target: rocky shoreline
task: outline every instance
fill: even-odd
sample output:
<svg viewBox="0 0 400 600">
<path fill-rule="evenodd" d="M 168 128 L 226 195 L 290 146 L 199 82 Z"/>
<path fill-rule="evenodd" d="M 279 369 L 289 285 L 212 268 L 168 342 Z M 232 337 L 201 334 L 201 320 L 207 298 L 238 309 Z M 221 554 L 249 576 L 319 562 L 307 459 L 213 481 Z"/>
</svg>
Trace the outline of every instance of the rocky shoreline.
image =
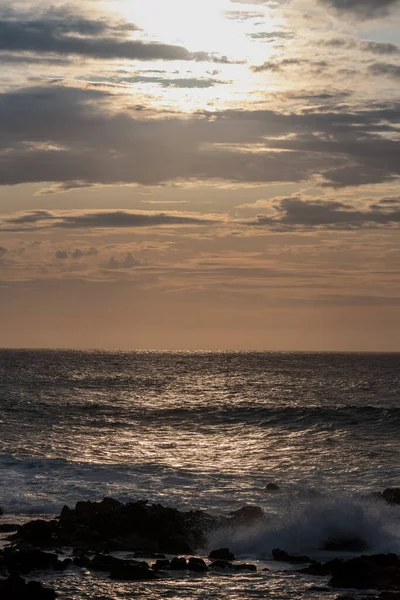
<svg viewBox="0 0 400 600">
<path fill-rule="evenodd" d="M 111 498 L 106 498 L 100 502 L 78 502 L 73 510 L 65 505 L 58 517 L 49 521 L 33 520 L 21 526 L 4 525 L 0 530 L 8 534 L 8 544 L 0 553 L 0 596 L 2 600 L 50 600 L 57 597 L 55 591 L 34 581 L 25 582 L 23 578 L 36 571 L 61 571 L 76 567 L 103 573 L 110 579 L 124 581 L 150 581 L 169 576 L 167 572 L 204 573 L 253 573 L 258 571 L 256 564 L 238 563 L 228 548 L 215 549 L 205 559 L 198 555 L 206 550 L 208 535 L 220 529 L 234 529 L 255 524 L 265 518 L 263 510 L 256 506 L 246 506 L 225 517 L 216 517 L 201 511 L 184 512 L 158 504 L 150 506 L 147 502 L 123 503 Z M 272 558 L 282 563 L 303 565 L 297 572 L 314 577 L 329 577 L 328 589 L 376 590 L 381 600 L 400 600 L 400 557 L 394 554 L 361 555 L 347 560 L 338 557 L 323 564 L 312 560 L 307 556 L 292 556 L 277 547 L 272 553 Z M 364 551 L 363 539 L 328 540 L 326 549 L 345 550 Z M 394 504 L 400 504 L 400 488 L 393 488 L 381 493 L 381 499 Z M 125 558 L 117 558 L 110 553 L 126 553 Z M 68 553 L 68 558 L 58 558 Z"/>
</svg>

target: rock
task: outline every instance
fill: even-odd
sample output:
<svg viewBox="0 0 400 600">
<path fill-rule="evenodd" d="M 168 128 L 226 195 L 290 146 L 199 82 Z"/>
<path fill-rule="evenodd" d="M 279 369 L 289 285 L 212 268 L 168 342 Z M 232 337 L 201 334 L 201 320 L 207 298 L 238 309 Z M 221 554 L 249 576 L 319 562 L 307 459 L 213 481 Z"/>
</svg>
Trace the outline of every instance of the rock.
<svg viewBox="0 0 400 600">
<path fill-rule="evenodd" d="M 17 531 L 20 527 L 19 525 L 15 524 L 0 524 L 0 533 L 9 533 Z"/>
<path fill-rule="evenodd" d="M 159 559 L 152 565 L 152 569 L 156 571 L 161 570 L 168 570 L 170 567 L 170 561 L 167 559 Z"/>
<path fill-rule="evenodd" d="M 271 482 L 272 483 L 268 483 L 265 489 L 269 492 L 273 492 L 280 491 L 280 490 L 279 486 L 275 483 Z"/>
<path fill-rule="evenodd" d="M 1 506 L 0 507 L 0 515 L 1 517 L 4 513 L 4 512 Z"/>
<path fill-rule="evenodd" d="M 186 559 L 184 557 L 178 558 L 180 557 L 174 557 L 170 562 L 170 569 L 173 570 L 187 570 L 188 566 L 187 565 Z"/>
<path fill-rule="evenodd" d="M 325 576 L 330 575 L 344 562 L 343 559 L 336 558 L 323 564 L 319 562 L 314 562 L 306 568 L 299 570 L 299 572 L 316 576 Z"/>
<path fill-rule="evenodd" d="M 257 572 L 257 568 L 256 565 L 244 563 L 242 564 L 233 564 L 231 568 L 235 571 L 242 571 Z"/>
<path fill-rule="evenodd" d="M 230 521 L 236 524 L 241 525 L 250 525 L 264 519 L 265 515 L 264 511 L 260 507 L 256 506 L 248 505 L 250 506 L 245 506 L 237 510 L 230 513 L 231 518 Z"/>
<path fill-rule="evenodd" d="M 8 571 L 26 574 L 34 570 L 42 570 L 51 569 L 59 571 L 65 569 L 71 562 L 70 560 L 62 561 L 59 560 L 57 555 L 39 550 L 35 549 L 29 550 L 17 550 L 13 548 L 7 547 L 0 556 L 0 565 L 7 567 Z"/>
<path fill-rule="evenodd" d="M 191 557 L 188 562 L 187 567 L 189 571 L 200 572 L 205 572 L 209 570 L 209 569 L 204 560 L 200 558 L 197 558 Z"/>
<path fill-rule="evenodd" d="M 53 520 L 51 521 L 37 520 L 33 520 L 19 527 L 17 533 L 9 537 L 8 539 L 18 541 L 23 540 L 24 543 L 30 544 L 41 547 L 53 547 L 55 543 L 55 535 L 58 525 L 57 521 Z"/>
<path fill-rule="evenodd" d="M 382 496 L 388 503 L 396 505 L 400 505 L 400 488 L 386 488 L 382 494 Z"/>
<path fill-rule="evenodd" d="M 360 552 L 364 551 L 368 549 L 368 545 L 366 541 L 360 538 L 355 537 L 355 538 L 342 539 L 338 539 L 330 538 L 326 541 L 322 548 L 324 550 L 332 551 L 351 552 Z"/>
<path fill-rule="evenodd" d="M 26 583 L 25 580 L 18 575 L 14 574 L 0 582 L 0 596 L 2 600 L 54 600 L 57 596 L 55 591 L 52 589 L 43 587 L 41 583 L 33 581 Z"/>
<path fill-rule="evenodd" d="M 393 554 L 364 556 L 354 558 L 337 565 L 333 570 L 331 579 L 329 583 L 332 587 L 337 588 L 371 589 L 386 590 L 400 590 L 400 558 Z"/>
<path fill-rule="evenodd" d="M 210 570 L 211 569 L 232 569 L 233 565 L 233 564 L 228 561 L 224 560 L 217 560 L 213 562 L 209 565 Z"/>
<path fill-rule="evenodd" d="M 272 555 L 274 559 L 278 561 L 296 564 L 299 563 L 311 563 L 314 561 L 307 556 L 299 556 L 289 555 L 286 551 L 282 551 L 281 549 L 277 548 L 272 550 Z"/>
<path fill-rule="evenodd" d="M 145 501 L 124 504 L 110 498 L 106 498 L 100 502 L 78 502 L 74 509 L 64 506 L 58 519 L 53 521 L 33 521 L 23 525 L 17 533 L 8 538 L 20 544 L 29 544 L 44 548 L 48 548 L 68 546 L 88 552 L 105 552 L 116 551 L 175 554 L 193 554 L 196 548 L 205 547 L 207 532 L 220 526 L 222 521 L 200 511 L 184 512 L 159 505 L 148 505 Z"/>
<path fill-rule="evenodd" d="M 111 570 L 110 577 L 112 579 L 116 579 L 126 581 L 134 581 L 151 580 L 155 579 L 156 575 L 153 570 L 142 566 L 128 564 L 121 561 L 124 564 L 117 565 Z"/>
<path fill-rule="evenodd" d="M 220 549 L 211 551 L 208 557 L 210 559 L 216 560 L 231 561 L 235 560 L 234 554 L 230 552 L 228 548 L 224 548 Z"/>
</svg>

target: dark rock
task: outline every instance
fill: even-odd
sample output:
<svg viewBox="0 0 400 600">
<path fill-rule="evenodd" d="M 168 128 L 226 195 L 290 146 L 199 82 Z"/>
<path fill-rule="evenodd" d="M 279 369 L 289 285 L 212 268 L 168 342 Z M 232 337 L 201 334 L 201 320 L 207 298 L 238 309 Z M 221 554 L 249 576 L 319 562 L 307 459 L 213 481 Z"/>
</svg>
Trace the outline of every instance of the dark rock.
<svg viewBox="0 0 400 600">
<path fill-rule="evenodd" d="M 353 552 L 360 552 L 364 551 L 368 549 L 368 545 L 366 541 L 360 538 L 355 537 L 355 538 L 342 539 L 338 539 L 330 538 L 326 541 L 322 548 L 322 549 L 330 551 Z"/>
<path fill-rule="evenodd" d="M 337 558 L 332 560 L 325 563 L 315 562 L 305 568 L 300 570 L 299 572 L 316 576 L 324 576 L 331 575 L 344 561 L 341 559 Z"/>
<path fill-rule="evenodd" d="M 159 559 L 152 565 L 152 569 L 156 571 L 161 570 L 168 570 L 170 567 L 170 561 L 167 559 Z"/>
<path fill-rule="evenodd" d="M 20 549 L 20 550 L 7 547 L 3 552 L 0 559 L 0 564 L 6 567 L 9 572 L 14 572 L 26 574 L 34 570 L 38 570 L 51 569 L 60 571 L 65 569 L 71 561 L 60 561 L 56 554 L 48 553 L 37 549 L 25 550 Z"/>
<path fill-rule="evenodd" d="M 17 531 L 20 527 L 19 525 L 15 524 L 0 524 L 0 533 L 9 533 Z"/>
<path fill-rule="evenodd" d="M 290 555 L 286 552 L 278 548 L 272 550 L 272 555 L 275 560 L 294 564 L 301 563 L 311 563 L 314 561 L 307 556 L 300 556 Z"/>
<path fill-rule="evenodd" d="M 323 586 L 316 586 L 314 585 L 307 588 L 311 591 L 327 592 L 331 592 L 331 590 L 329 587 Z M 338 600 L 337 598 L 336 600 Z"/>
<path fill-rule="evenodd" d="M 217 519 L 200 511 L 184 512 L 159 505 L 149 505 L 145 502 L 123 504 L 109 497 L 100 502 L 78 502 L 73 510 L 64 506 L 57 521 L 33 521 L 21 527 L 19 531 L 8 539 L 21 544 L 29 544 L 43 548 L 48 548 L 68 546 L 88 552 L 108 552 L 120 550 L 130 552 L 156 553 L 179 554 L 193 554 L 195 548 L 205 547 L 207 533 L 221 524 L 221 519 Z"/>
<path fill-rule="evenodd" d="M 251 525 L 260 521 L 264 519 L 265 515 L 264 511 L 260 507 L 256 506 L 248 505 L 250 506 L 245 506 L 237 510 L 230 513 L 231 518 L 230 521 L 236 524 L 241 525 Z"/>
<path fill-rule="evenodd" d="M 232 569 L 235 571 L 246 571 L 255 572 L 258 570 L 257 569 L 256 565 L 244 563 L 242 564 L 234 564 L 232 565 Z"/>
<path fill-rule="evenodd" d="M 116 579 L 126 581 L 132 581 L 151 580 L 155 579 L 156 575 L 153 570 L 142 566 L 128 564 L 121 561 L 123 563 L 116 566 L 111 570 L 110 577 L 112 579 Z"/>
<path fill-rule="evenodd" d="M 210 570 L 211 569 L 231 569 L 233 568 L 233 564 L 231 562 L 224 560 L 217 560 L 213 562 L 209 565 Z"/>
<path fill-rule="evenodd" d="M 280 489 L 278 485 L 272 482 L 270 483 L 268 483 L 265 489 L 267 490 L 265 491 L 272 492 L 279 491 Z"/>
<path fill-rule="evenodd" d="M 53 547 L 55 542 L 55 534 L 58 524 L 55 520 L 50 521 L 38 520 L 33 520 L 19 527 L 17 533 L 16 533 L 8 538 L 10 540 L 22 541 L 25 543 L 41 547 Z"/>
<path fill-rule="evenodd" d="M 329 583 L 332 587 L 339 588 L 373 589 L 384 590 L 400 590 L 400 558 L 393 554 L 384 555 L 362 555 L 362 556 L 345 561 L 335 567 L 332 573 L 332 577 Z"/>
<path fill-rule="evenodd" d="M 183 557 L 174 557 L 170 562 L 170 569 L 173 570 L 187 570 L 188 566 L 185 558 Z"/>
<path fill-rule="evenodd" d="M 1 517 L 4 513 L 3 509 L 2 508 L 1 506 L 0 509 L 0 515 Z"/>
<path fill-rule="evenodd" d="M 187 567 L 189 571 L 200 572 L 205 572 L 209 570 L 204 560 L 200 558 L 191 557 L 188 562 Z"/>
<path fill-rule="evenodd" d="M 18 575 L 13 574 L 7 579 L 0 581 L 0 596 L 2 600 L 54 600 L 57 595 L 53 589 L 43 587 L 41 583 L 32 581 L 28 583 Z"/>
<path fill-rule="evenodd" d="M 220 549 L 211 551 L 208 557 L 209 559 L 216 560 L 231 561 L 235 560 L 234 554 L 230 552 L 228 548 L 224 548 Z"/>
<path fill-rule="evenodd" d="M 388 503 L 396 505 L 400 505 L 400 488 L 386 488 L 382 494 L 382 496 Z"/>
<path fill-rule="evenodd" d="M 166 558 L 165 554 L 155 553 L 153 553 L 149 551 L 138 551 L 131 555 L 127 557 L 130 558 L 139 558 L 156 559 L 156 560 L 160 559 L 164 559 Z"/>
</svg>

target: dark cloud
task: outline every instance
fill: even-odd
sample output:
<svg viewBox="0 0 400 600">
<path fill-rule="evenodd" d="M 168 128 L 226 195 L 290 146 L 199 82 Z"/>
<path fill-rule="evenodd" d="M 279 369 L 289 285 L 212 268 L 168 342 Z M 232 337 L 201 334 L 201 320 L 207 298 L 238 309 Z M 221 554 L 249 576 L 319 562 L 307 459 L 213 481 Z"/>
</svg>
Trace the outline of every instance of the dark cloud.
<svg viewBox="0 0 400 600">
<path fill-rule="evenodd" d="M 161 213 L 144 214 L 122 211 L 94 212 L 84 212 L 76 214 L 60 214 L 44 211 L 37 211 L 20 215 L 16 217 L 6 217 L 0 222 L 0 226 L 3 231 L 30 231 L 34 229 L 48 229 L 52 228 L 71 229 L 105 229 L 110 228 L 114 229 L 163 226 L 168 225 L 207 225 L 214 222 L 206 219 L 185 216 Z M 70 256 L 66 250 L 56 252 L 56 259 L 65 259 Z M 89 249 L 85 255 L 91 255 L 96 253 L 95 249 Z M 72 258 L 80 258 L 72 253 Z"/>
<path fill-rule="evenodd" d="M 260 32 L 247 34 L 247 38 L 248 37 L 255 40 L 264 40 L 268 42 L 282 41 L 283 40 L 291 39 L 295 36 L 293 32 L 276 31 L 270 31 L 268 32 Z"/>
<path fill-rule="evenodd" d="M 399 5 L 399 0 L 319 0 L 320 3 L 330 6 L 340 12 L 353 14 L 361 19 L 368 19 L 387 15 L 391 10 Z"/>
<path fill-rule="evenodd" d="M 58 250 L 60 251 L 56 251 L 55 256 L 56 259 L 59 260 L 65 260 L 69 258 L 69 255 L 67 251 L 63 250 Z"/>
<path fill-rule="evenodd" d="M 326 200 L 307 200 L 297 197 L 291 197 L 276 200 L 272 205 L 276 211 L 275 216 L 259 215 L 253 224 L 260 226 L 267 226 L 281 230 L 303 227 L 309 228 L 343 229 L 348 230 L 369 227 L 386 227 L 400 224 L 400 206 L 395 206 L 386 211 L 382 205 L 370 205 L 366 210 L 359 210 L 350 205 L 338 201 Z"/>
<path fill-rule="evenodd" d="M 225 81 L 217 79 L 204 77 L 203 78 L 189 77 L 171 77 L 169 73 L 163 76 L 149 75 L 120 76 L 109 78 L 97 78 L 93 81 L 89 80 L 90 84 L 107 84 L 111 83 L 122 84 L 131 84 L 135 83 L 152 84 L 156 84 L 164 88 L 181 88 L 185 89 L 196 88 L 208 88 L 220 85 L 231 83 L 230 81 Z"/>
<path fill-rule="evenodd" d="M 319 70 L 328 68 L 328 63 L 325 61 L 311 61 L 306 59 L 294 58 L 289 58 L 276 61 L 272 60 L 264 62 L 262 65 L 251 67 L 252 72 L 265 72 L 263 71 L 279 72 L 283 71 L 288 68 L 293 67 L 303 67 L 310 68 Z"/>
<path fill-rule="evenodd" d="M 6 248 L 2 246 L 0 246 L 0 259 L 4 257 L 7 253 L 8 252 Z"/>
<path fill-rule="evenodd" d="M 98 250 L 92 247 L 88 249 L 76 249 L 72 251 L 60 250 L 55 253 L 55 258 L 59 260 L 65 260 L 70 258 L 74 259 L 78 259 L 89 256 L 94 256 L 98 254 Z M 22 217 L 15 220 L 23 224 L 24 218 Z"/>
<path fill-rule="evenodd" d="M 120 258 L 112 256 L 103 266 L 104 268 L 113 270 L 115 269 L 119 270 L 120 269 L 126 269 L 128 270 L 136 267 L 148 265 L 146 261 L 141 261 L 137 259 L 133 256 L 131 252 L 128 252 L 124 257 Z"/>
<path fill-rule="evenodd" d="M 391 77 L 395 79 L 400 79 L 400 65 L 393 64 L 387 63 L 376 63 L 370 66 L 369 71 L 372 75 L 377 76 L 386 76 Z"/>
<path fill-rule="evenodd" d="M 295 114 L 268 110 L 231 110 L 199 113 L 186 118 L 168 115 L 154 119 L 146 119 L 141 111 L 109 111 L 109 105 L 113 98 L 112 94 L 103 90 L 70 88 L 54 85 L 13 91 L 0 95 L 0 184 L 51 182 L 64 190 L 96 184 L 130 184 L 153 185 L 187 179 L 206 180 L 214 179 L 241 182 L 300 182 L 316 175 L 323 176 L 327 184 L 338 187 L 389 181 L 400 175 L 400 145 L 397 125 L 400 119 L 400 104 L 390 104 L 357 110 L 339 106 L 334 109 L 319 107 Z"/>
<path fill-rule="evenodd" d="M 16 12 L 8 13 L 0 19 L 0 51 L 23 53 L 27 53 L 59 55 L 77 55 L 100 59 L 167 60 L 229 62 L 228 57 L 222 57 L 204 52 L 190 52 L 185 48 L 181 46 L 152 42 L 133 40 L 128 37 L 128 33 L 138 28 L 131 24 L 124 22 L 110 23 L 104 20 L 91 20 L 71 14 L 67 12 L 56 13 L 50 11 L 37 18 L 20 17 Z"/>
</svg>

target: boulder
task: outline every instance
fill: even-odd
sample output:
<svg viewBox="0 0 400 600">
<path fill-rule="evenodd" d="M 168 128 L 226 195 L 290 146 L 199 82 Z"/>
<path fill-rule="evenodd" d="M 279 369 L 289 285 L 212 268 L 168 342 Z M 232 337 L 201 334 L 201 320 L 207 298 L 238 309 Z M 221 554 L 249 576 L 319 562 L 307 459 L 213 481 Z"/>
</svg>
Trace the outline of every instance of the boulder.
<svg viewBox="0 0 400 600">
<path fill-rule="evenodd" d="M 170 561 L 167 559 L 159 559 L 152 565 L 152 569 L 156 571 L 161 570 L 168 570 L 170 567 Z"/>
<path fill-rule="evenodd" d="M 63 561 L 59 560 L 57 555 L 36 549 L 25 550 L 6 547 L 0 557 L 0 565 L 6 567 L 9 572 L 13 572 L 26 574 L 35 570 L 42 570 L 51 569 L 61 571 L 71 564 L 71 561 L 67 559 Z"/>
<path fill-rule="evenodd" d="M 170 569 L 173 570 L 187 570 L 188 566 L 187 565 L 186 559 L 183 557 L 174 557 L 170 562 Z"/>
<path fill-rule="evenodd" d="M 272 550 L 272 555 L 274 559 L 278 561 L 285 562 L 293 564 L 304 563 L 310 563 L 314 562 L 307 556 L 302 556 L 290 555 L 285 551 L 277 548 Z"/>
<path fill-rule="evenodd" d="M 400 505 L 400 488 L 386 488 L 382 494 L 382 497 L 389 503 L 395 505 Z"/>
<path fill-rule="evenodd" d="M 265 489 L 269 492 L 273 492 L 280 491 L 280 489 L 278 485 L 275 483 L 271 482 L 269 483 L 268 483 Z"/>
<path fill-rule="evenodd" d="M 9 533 L 17 531 L 20 527 L 19 525 L 15 524 L 0 524 L 0 533 Z"/>
<path fill-rule="evenodd" d="M 379 555 L 366 555 L 348 560 L 336 565 L 332 572 L 332 577 L 329 583 L 332 587 L 337 588 L 371 589 L 384 590 L 400 590 L 400 558 L 393 554 Z"/>
<path fill-rule="evenodd" d="M 156 575 L 154 571 L 150 569 L 143 566 L 128 564 L 121 561 L 122 564 L 117 565 L 112 568 L 110 575 L 110 579 L 116 579 L 126 581 L 134 581 L 151 580 L 155 579 Z"/>
<path fill-rule="evenodd" d="M 43 587 L 41 583 L 33 581 L 26 583 L 25 580 L 18 575 L 14 574 L 4 580 L 0 581 L 0 596 L 2 600 L 54 600 L 57 595 L 54 589 Z"/>
<path fill-rule="evenodd" d="M 213 562 L 209 565 L 210 570 L 211 569 L 219 569 L 217 570 L 224 569 L 232 569 L 233 565 L 231 562 L 224 560 L 217 560 Z"/>
<path fill-rule="evenodd" d="M 215 550 L 211 551 L 208 557 L 210 559 L 214 560 L 231 561 L 235 560 L 235 558 L 228 548 L 222 548 Z"/>
<path fill-rule="evenodd" d="M 200 558 L 190 557 L 187 566 L 188 571 L 199 572 L 207 572 L 209 569 L 204 560 Z"/>
<path fill-rule="evenodd" d="M 248 505 L 230 513 L 230 520 L 231 524 L 244 525 L 251 525 L 260 521 L 265 518 L 265 514 L 263 510 L 258 506 Z"/>
</svg>

